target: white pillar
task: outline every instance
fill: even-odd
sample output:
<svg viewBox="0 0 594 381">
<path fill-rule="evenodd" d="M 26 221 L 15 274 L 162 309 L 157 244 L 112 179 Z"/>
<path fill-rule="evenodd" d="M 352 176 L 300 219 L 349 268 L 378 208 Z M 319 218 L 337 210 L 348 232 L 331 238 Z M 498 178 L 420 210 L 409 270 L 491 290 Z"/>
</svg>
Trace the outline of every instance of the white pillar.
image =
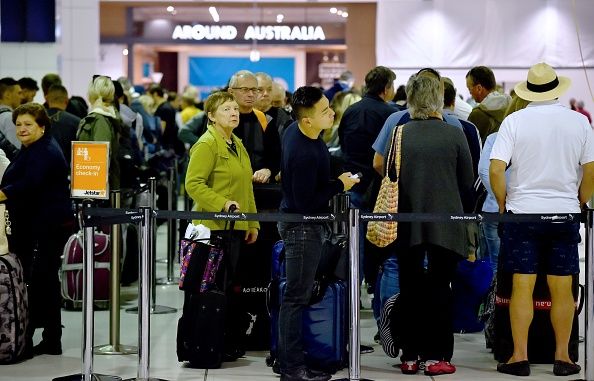
<svg viewBox="0 0 594 381">
<path fill-rule="evenodd" d="M 102 74 L 97 72 L 97 64 L 100 60 L 99 53 L 100 31 L 99 22 L 99 0 L 56 0 L 57 26 L 58 64 L 58 70 L 64 85 L 68 90 L 69 94 L 82 96 L 86 99 L 87 88 L 94 74 Z"/>
</svg>

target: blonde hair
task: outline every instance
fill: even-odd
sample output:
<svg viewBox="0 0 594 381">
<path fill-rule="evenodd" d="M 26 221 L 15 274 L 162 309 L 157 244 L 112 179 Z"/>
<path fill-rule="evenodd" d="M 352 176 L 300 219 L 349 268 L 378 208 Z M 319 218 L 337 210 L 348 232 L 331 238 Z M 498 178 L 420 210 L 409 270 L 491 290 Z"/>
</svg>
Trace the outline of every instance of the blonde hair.
<svg viewBox="0 0 594 381">
<path fill-rule="evenodd" d="M 337 130 L 343 115 L 347 108 L 353 104 L 361 100 L 362 98 L 360 94 L 350 91 L 343 91 L 335 94 L 330 105 L 330 106 L 335 113 L 334 122 L 332 128 L 324 131 L 322 136 L 325 143 L 335 146 L 338 144 L 338 135 Z"/>
<path fill-rule="evenodd" d="M 154 101 L 153 99 L 150 95 L 144 94 L 140 96 L 139 95 L 138 100 L 145 110 L 147 112 L 151 114 L 155 113 L 153 109 L 154 105 Z"/>
<path fill-rule="evenodd" d="M 115 93 L 115 88 L 111 79 L 105 76 L 98 76 L 91 82 L 89 86 L 87 95 L 92 108 L 100 107 L 113 106 L 114 99 Z"/>
</svg>

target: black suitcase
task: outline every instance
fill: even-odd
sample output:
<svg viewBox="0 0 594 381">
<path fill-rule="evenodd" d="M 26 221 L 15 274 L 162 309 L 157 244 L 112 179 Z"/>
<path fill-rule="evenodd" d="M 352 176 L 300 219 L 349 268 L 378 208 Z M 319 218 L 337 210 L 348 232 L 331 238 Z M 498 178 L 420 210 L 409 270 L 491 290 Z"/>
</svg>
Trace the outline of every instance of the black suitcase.
<svg viewBox="0 0 594 381">
<path fill-rule="evenodd" d="M 189 361 L 191 367 L 206 369 L 216 369 L 221 367 L 224 347 L 224 333 L 226 298 L 223 292 L 217 291 L 209 291 L 202 293 L 197 293 L 185 291 L 183 313 L 178 322 L 177 337 L 177 351 L 178 361 Z"/>
<path fill-rule="evenodd" d="M 227 297 L 224 292 L 226 279 L 225 258 L 230 247 L 234 228 L 234 221 L 230 221 L 226 234 L 216 235 L 211 235 L 208 246 L 201 242 L 193 250 L 184 276 L 183 287 L 180 279 L 180 289 L 184 289 L 184 299 L 183 312 L 178 322 L 177 339 L 177 349 L 178 361 L 188 361 L 191 367 L 205 369 L 213 369 L 220 368 L 224 356 Z M 222 262 L 219 267 L 213 266 L 210 255 L 215 249 L 216 255 L 222 255 Z M 212 279 L 208 274 L 208 280 L 206 284 L 207 269 L 215 273 Z M 234 311 L 229 311 L 230 317 Z"/>
<path fill-rule="evenodd" d="M 269 349 L 271 323 L 267 307 L 267 292 L 270 279 L 270 254 L 273 246 L 279 238 L 275 222 L 261 222 L 258 239 L 255 243 L 245 246 L 240 256 L 239 273 L 239 283 L 235 289 L 239 316 L 238 322 L 241 326 L 241 339 L 244 349 L 250 351 L 260 351 Z"/>
<path fill-rule="evenodd" d="M 555 337 L 550 318 L 551 300 L 546 278 L 546 274 L 538 274 L 533 295 L 534 307 L 534 315 L 528 337 L 528 357 L 531 364 L 550 364 L 554 363 L 555 347 Z M 513 352 L 513 343 L 509 313 L 509 305 L 512 289 L 513 275 L 502 270 L 500 265 L 497 275 L 496 291 L 495 300 L 493 350 L 495 360 L 499 362 L 508 362 Z M 577 307 L 574 317 L 569 344 L 569 354 L 572 361 L 577 363 L 578 359 L 579 335 L 579 327 L 578 316 L 583 304 L 584 293 L 579 291 L 580 287 L 578 275 L 574 275 L 572 288 Z M 502 264 L 503 250 L 498 258 Z M 581 294 L 579 303 L 577 294 Z"/>
</svg>

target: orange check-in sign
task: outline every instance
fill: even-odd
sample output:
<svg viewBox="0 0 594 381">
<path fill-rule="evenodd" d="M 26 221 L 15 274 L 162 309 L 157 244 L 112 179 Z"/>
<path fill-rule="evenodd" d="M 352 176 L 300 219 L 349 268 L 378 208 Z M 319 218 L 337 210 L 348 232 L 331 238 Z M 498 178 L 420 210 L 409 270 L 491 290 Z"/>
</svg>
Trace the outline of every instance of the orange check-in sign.
<svg viewBox="0 0 594 381">
<path fill-rule="evenodd" d="M 71 186 L 71 196 L 76 198 L 109 199 L 108 179 L 109 169 L 109 142 L 72 141 Z"/>
</svg>

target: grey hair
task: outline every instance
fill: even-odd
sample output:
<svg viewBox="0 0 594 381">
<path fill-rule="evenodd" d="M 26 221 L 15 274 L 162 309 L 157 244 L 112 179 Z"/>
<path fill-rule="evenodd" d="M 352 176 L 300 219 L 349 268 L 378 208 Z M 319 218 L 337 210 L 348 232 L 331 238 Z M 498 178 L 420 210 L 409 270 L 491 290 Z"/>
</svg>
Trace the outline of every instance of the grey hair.
<svg viewBox="0 0 594 381">
<path fill-rule="evenodd" d="M 271 82 L 273 82 L 273 81 L 272 77 L 268 74 L 264 72 L 258 72 L 254 74 L 257 77 L 261 77 Z"/>
<path fill-rule="evenodd" d="M 428 119 L 434 112 L 441 113 L 443 112 L 444 96 L 443 89 L 440 83 L 437 79 L 428 76 L 420 75 L 414 75 L 410 77 L 406 87 L 407 100 L 409 112 L 412 118 L 417 119 Z"/>
<path fill-rule="evenodd" d="M 233 74 L 229 81 L 229 88 L 231 88 L 236 87 L 237 83 L 238 82 L 240 78 L 250 77 L 257 81 L 257 79 L 255 75 L 250 71 L 246 70 L 241 70 Z"/>
</svg>

